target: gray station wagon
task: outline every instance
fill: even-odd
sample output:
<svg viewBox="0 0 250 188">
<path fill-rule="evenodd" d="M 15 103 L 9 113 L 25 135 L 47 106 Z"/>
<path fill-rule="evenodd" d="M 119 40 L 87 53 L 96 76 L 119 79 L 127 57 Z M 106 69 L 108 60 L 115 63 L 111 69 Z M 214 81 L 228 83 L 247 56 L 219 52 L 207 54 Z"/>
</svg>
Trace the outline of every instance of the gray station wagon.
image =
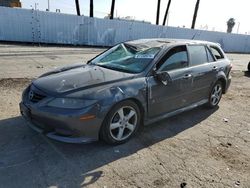
<svg viewBox="0 0 250 188">
<path fill-rule="evenodd" d="M 23 93 L 20 108 L 21 113 L 31 127 L 35 130 L 44 133 L 49 137 L 56 140 L 73 143 L 89 142 L 101 139 L 110 144 L 120 144 L 125 142 L 133 136 L 140 126 L 149 124 L 201 105 L 205 105 L 211 108 L 216 107 L 220 101 L 222 94 L 226 93 L 231 81 L 230 73 L 232 65 L 218 44 L 203 41 L 168 39 L 144 39 L 121 43 L 107 50 L 91 60 L 86 64 L 81 64 L 60 68 L 44 74 L 30 84 Z"/>
</svg>

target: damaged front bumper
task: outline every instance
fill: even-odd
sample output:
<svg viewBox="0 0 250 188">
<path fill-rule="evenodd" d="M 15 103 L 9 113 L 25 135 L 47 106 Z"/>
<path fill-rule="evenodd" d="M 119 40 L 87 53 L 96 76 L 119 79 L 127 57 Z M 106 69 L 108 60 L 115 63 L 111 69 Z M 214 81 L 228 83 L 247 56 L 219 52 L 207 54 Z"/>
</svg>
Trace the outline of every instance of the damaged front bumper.
<svg viewBox="0 0 250 188">
<path fill-rule="evenodd" d="M 92 120 L 83 121 L 80 119 L 78 114 L 74 115 L 67 115 L 58 113 L 55 113 L 55 110 L 51 111 L 51 112 L 33 108 L 32 107 L 21 102 L 19 105 L 21 114 L 27 122 L 28 126 L 37 132 L 41 133 L 54 140 L 55 140 L 67 143 L 87 143 L 99 140 L 99 131 L 101 124 L 102 120 L 98 118 L 90 119 Z"/>
</svg>

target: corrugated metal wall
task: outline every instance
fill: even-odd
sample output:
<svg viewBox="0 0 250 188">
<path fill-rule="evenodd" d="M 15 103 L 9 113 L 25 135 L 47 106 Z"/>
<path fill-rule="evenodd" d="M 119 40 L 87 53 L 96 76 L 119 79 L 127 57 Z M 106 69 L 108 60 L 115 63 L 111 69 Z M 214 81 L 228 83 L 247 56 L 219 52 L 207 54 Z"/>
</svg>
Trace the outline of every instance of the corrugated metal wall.
<svg viewBox="0 0 250 188">
<path fill-rule="evenodd" d="M 248 35 L 229 34 L 220 32 L 215 32 L 198 30 L 194 30 L 182 28 L 168 27 L 158 26 L 145 23 L 135 22 L 120 20 L 114 20 L 102 19 L 79 16 L 57 13 L 20 9 L 16 9 L 4 7 L 0 7 L 0 40 L 5 41 L 16 41 L 25 42 L 46 43 L 68 44 L 77 45 L 87 45 L 110 46 L 123 41 L 141 38 L 175 38 L 205 40 L 220 43 L 226 52 L 239 52 L 250 53 L 250 36 Z"/>
</svg>

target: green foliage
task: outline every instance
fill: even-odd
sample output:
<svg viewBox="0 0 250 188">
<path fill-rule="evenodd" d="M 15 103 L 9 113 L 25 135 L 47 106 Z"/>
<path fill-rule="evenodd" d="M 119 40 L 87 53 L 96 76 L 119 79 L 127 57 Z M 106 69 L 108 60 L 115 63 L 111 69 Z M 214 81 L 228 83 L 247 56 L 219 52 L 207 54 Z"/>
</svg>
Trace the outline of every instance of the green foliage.
<svg viewBox="0 0 250 188">
<path fill-rule="evenodd" d="M 230 18 L 227 22 L 227 33 L 232 33 L 233 28 L 235 25 L 235 19 L 234 18 Z"/>
</svg>

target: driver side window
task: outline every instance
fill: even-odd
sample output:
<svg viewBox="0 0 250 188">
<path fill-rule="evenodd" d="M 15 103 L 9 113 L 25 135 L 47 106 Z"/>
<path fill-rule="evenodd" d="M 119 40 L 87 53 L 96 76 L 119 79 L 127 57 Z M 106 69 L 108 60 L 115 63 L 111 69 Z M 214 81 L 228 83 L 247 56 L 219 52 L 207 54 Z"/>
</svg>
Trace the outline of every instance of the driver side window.
<svg viewBox="0 0 250 188">
<path fill-rule="evenodd" d="M 186 46 L 177 46 L 179 47 L 175 47 L 171 49 L 170 49 L 164 57 L 162 61 L 163 62 L 158 70 L 161 72 L 166 71 L 177 69 L 184 68 L 188 66 L 188 57 L 187 50 Z"/>
</svg>

